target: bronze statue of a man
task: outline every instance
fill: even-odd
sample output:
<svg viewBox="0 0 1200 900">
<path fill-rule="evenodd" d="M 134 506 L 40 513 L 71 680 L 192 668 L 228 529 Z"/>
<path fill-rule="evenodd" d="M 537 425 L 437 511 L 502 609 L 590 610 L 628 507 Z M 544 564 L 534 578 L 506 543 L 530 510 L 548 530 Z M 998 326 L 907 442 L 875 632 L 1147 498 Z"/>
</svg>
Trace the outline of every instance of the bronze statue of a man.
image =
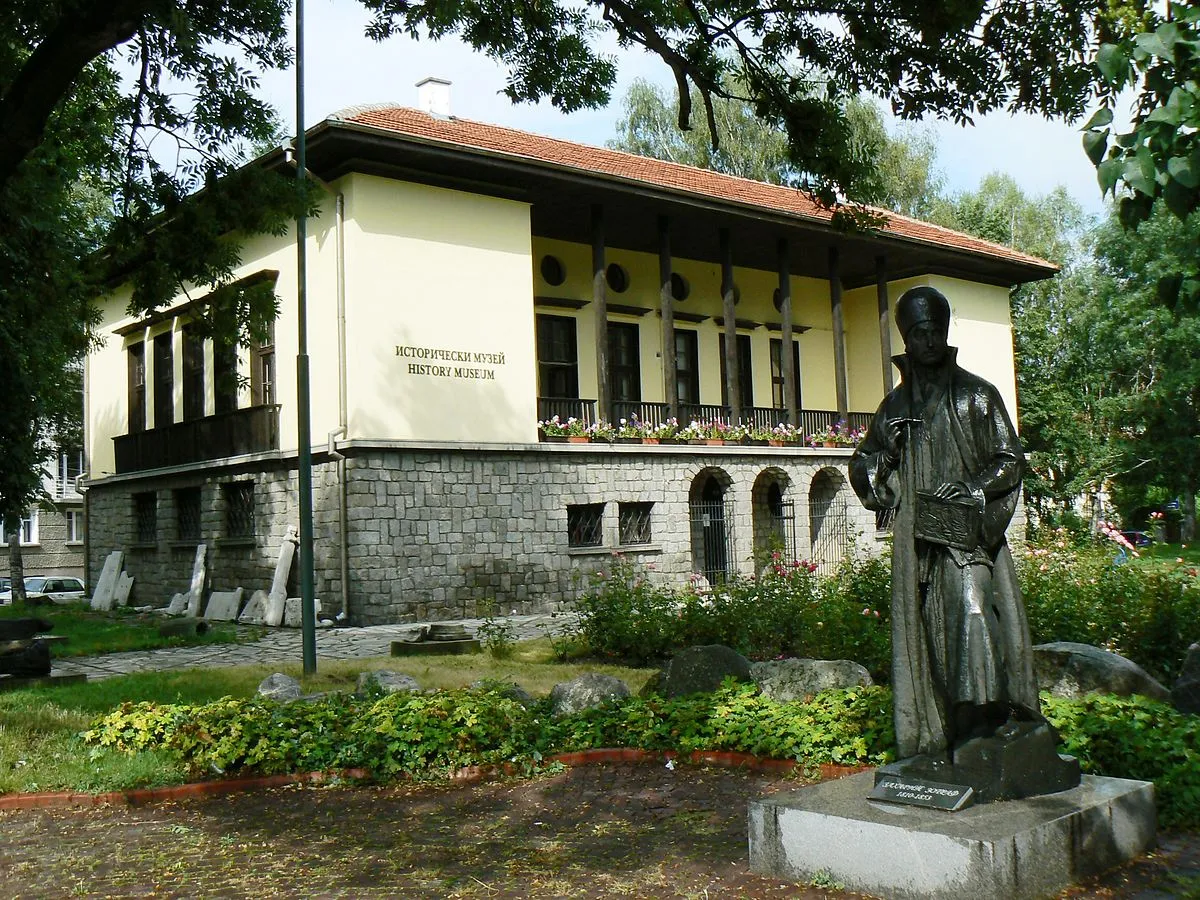
<svg viewBox="0 0 1200 900">
<path fill-rule="evenodd" d="M 882 403 L 850 463 L 850 483 L 869 510 L 894 510 L 892 590 L 893 686 L 899 758 L 916 761 L 905 772 L 974 785 L 980 800 L 1061 790 L 1078 783 L 1078 770 L 1054 753 L 1054 734 L 1040 717 L 1027 621 L 1005 535 L 1018 503 L 1024 456 L 1013 425 L 995 386 L 958 366 L 956 349 L 947 345 L 951 309 L 945 296 L 931 286 L 908 290 L 897 303 L 896 318 L 906 351 L 894 359 L 903 379 Z M 1032 779 L 1022 769 L 1032 761 L 1039 771 Z"/>
</svg>

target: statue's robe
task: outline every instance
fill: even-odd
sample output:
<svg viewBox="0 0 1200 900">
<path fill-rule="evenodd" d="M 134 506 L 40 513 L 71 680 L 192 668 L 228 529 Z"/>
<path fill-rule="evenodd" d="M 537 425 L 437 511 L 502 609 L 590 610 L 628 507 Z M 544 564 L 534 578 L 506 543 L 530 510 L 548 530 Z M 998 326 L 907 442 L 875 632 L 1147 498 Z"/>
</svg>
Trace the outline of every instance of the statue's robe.
<svg viewBox="0 0 1200 900">
<path fill-rule="evenodd" d="M 885 398 L 850 463 L 851 484 L 869 510 L 894 510 L 892 591 L 893 687 L 898 748 L 901 760 L 922 754 L 943 758 L 953 748 L 956 705 L 1008 707 L 1021 718 L 1040 719 L 1028 626 L 1005 533 L 1017 507 L 1024 457 L 1014 428 L 996 387 L 956 365 L 956 350 L 951 347 L 942 366 L 933 373 L 919 374 L 904 355 L 893 358 L 902 375 L 902 383 Z M 963 550 L 919 540 L 914 533 L 916 491 L 933 491 L 945 482 L 964 482 L 982 514 L 977 534 L 966 536 L 973 549 Z M 897 469 L 887 466 L 884 422 L 900 418 L 912 419 Z"/>
</svg>

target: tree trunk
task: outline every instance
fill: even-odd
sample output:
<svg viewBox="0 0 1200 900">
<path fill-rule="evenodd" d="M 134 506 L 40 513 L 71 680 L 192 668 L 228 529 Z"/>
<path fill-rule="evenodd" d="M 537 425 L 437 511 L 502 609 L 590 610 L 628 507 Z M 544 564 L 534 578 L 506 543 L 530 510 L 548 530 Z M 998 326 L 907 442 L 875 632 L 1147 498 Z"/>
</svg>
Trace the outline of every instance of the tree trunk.
<svg viewBox="0 0 1200 900">
<path fill-rule="evenodd" d="M 25 603 L 26 599 L 24 584 L 23 559 L 20 541 L 21 535 L 21 521 L 17 519 L 4 523 L 8 535 L 9 569 L 13 602 Z"/>
<path fill-rule="evenodd" d="M 1182 543 L 1189 544 L 1194 541 L 1196 533 L 1196 487 L 1194 483 L 1189 482 L 1181 498 L 1181 507 L 1182 517 L 1180 525 L 1180 538 Z"/>
</svg>

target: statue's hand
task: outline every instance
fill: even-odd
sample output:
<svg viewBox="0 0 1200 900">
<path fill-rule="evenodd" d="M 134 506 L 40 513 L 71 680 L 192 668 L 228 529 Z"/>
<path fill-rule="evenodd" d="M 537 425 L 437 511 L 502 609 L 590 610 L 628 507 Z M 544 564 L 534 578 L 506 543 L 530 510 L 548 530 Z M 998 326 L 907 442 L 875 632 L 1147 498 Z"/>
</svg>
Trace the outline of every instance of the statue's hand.
<svg viewBox="0 0 1200 900">
<path fill-rule="evenodd" d="M 934 495 L 938 498 L 944 500 L 951 500 L 963 497 L 971 497 L 971 490 L 963 482 L 946 482 L 941 485 L 935 490 Z"/>
<path fill-rule="evenodd" d="M 887 419 L 883 424 L 883 432 L 881 436 L 885 445 L 885 454 L 892 463 L 897 465 L 907 436 L 906 425 L 910 420 L 902 418 Z"/>
</svg>

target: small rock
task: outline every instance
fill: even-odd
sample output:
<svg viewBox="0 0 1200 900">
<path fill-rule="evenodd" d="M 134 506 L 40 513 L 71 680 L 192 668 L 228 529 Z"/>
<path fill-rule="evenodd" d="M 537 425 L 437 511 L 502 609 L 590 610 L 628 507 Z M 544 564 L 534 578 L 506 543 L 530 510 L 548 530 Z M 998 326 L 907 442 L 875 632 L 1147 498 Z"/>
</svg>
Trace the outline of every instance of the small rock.
<svg viewBox="0 0 1200 900">
<path fill-rule="evenodd" d="M 1057 696 L 1076 698 L 1089 693 L 1104 693 L 1125 696 L 1139 694 L 1160 700 L 1168 699 L 1169 693 L 1166 688 L 1135 663 L 1117 654 L 1089 645 L 1071 642 L 1056 642 L 1034 646 L 1033 651 L 1034 671 L 1038 687 Z"/>
<path fill-rule="evenodd" d="M 258 687 L 257 693 L 261 696 L 281 702 L 287 702 L 298 700 L 302 697 L 302 691 L 300 683 L 296 679 L 281 673 L 274 673 L 262 681 Z"/>
<path fill-rule="evenodd" d="M 751 680 L 750 661 L 731 648 L 721 645 L 707 645 L 688 648 L 679 652 L 665 665 L 660 690 L 665 697 L 676 697 L 699 693 L 711 693 L 718 689 L 726 677 L 732 676 L 740 680 Z"/>
<path fill-rule="evenodd" d="M 850 660 L 785 659 L 753 663 L 750 668 L 752 677 L 765 697 L 776 702 L 788 702 L 805 699 L 824 690 L 873 685 L 873 681 L 867 669 Z"/>
<path fill-rule="evenodd" d="M 418 692 L 422 689 L 416 679 L 407 674 L 386 670 L 359 673 L 357 685 L 357 691 L 364 694 L 371 685 L 377 686 L 383 693 L 388 694 L 400 692 Z"/>
<path fill-rule="evenodd" d="M 552 713 L 556 718 L 603 705 L 614 700 L 630 697 L 630 690 L 624 682 L 612 676 L 596 673 L 586 673 L 570 681 L 558 683 L 552 689 L 550 695 Z"/>
</svg>

